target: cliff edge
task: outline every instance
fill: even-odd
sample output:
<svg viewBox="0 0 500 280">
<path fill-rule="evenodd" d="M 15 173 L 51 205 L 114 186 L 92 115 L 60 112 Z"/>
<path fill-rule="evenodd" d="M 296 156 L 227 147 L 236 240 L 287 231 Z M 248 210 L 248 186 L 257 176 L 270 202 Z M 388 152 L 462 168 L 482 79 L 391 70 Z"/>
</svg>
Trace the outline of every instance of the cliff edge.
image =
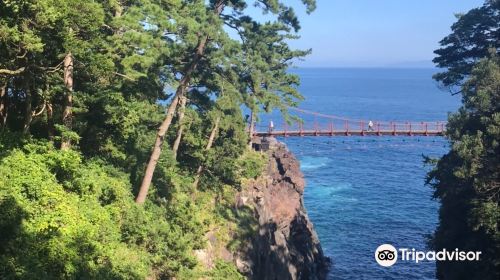
<svg viewBox="0 0 500 280">
<path fill-rule="evenodd" d="M 237 211 L 244 208 L 252 210 L 255 218 L 258 222 L 257 229 L 243 248 L 235 255 L 235 261 L 239 271 L 250 279 L 325 279 L 329 264 L 329 259 L 324 256 L 319 240 L 313 226 L 308 217 L 303 202 L 303 194 L 305 183 L 299 162 L 285 145 L 273 139 L 266 139 L 265 151 L 268 155 L 269 160 L 266 170 L 260 178 L 251 181 L 237 194 L 236 201 Z"/>
</svg>

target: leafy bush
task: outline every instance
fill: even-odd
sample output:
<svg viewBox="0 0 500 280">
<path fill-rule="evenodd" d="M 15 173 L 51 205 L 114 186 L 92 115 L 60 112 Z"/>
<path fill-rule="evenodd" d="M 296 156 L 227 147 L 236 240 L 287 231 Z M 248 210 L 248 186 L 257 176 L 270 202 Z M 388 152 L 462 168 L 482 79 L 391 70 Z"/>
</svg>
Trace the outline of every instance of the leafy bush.
<svg viewBox="0 0 500 280">
<path fill-rule="evenodd" d="M 73 278 L 111 279 L 143 279 L 152 274 L 170 276 L 183 267 L 188 269 L 196 264 L 191 253 L 193 249 L 201 247 L 204 228 L 196 213 L 198 212 L 187 196 L 180 193 L 174 195 L 174 200 L 165 207 L 150 203 L 144 207 L 138 206 L 134 203 L 128 176 L 115 168 L 98 161 L 84 162 L 78 152 L 56 150 L 48 143 L 26 145 L 21 149 L 15 149 L 0 161 L 0 256 L 0 278 L 13 279 L 50 279 Z"/>
<path fill-rule="evenodd" d="M 247 151 L 241 158 L 239 161 L 239 170 L 241 178 L 254 179 L 261 175 L 266 165 L 268 160 L 266 154 L 260 153 L 253 151 Z"/>
</svg>

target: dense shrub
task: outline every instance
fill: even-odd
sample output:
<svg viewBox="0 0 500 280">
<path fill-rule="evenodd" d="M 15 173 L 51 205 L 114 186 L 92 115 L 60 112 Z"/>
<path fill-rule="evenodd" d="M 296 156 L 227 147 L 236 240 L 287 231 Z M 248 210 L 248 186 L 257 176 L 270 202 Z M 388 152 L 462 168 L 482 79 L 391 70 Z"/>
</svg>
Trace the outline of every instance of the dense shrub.
<svg viewBox="0 0 500 280">
<path fill-rule="evenodd" d="M 143 279 L 149 275 L 172 275 L 181 268 L 191 268 L 196 263 L 191 254 L 192 250 L 203 245 L 203 223 L 198 217 L 196 208 L 187 196 L 181 193 L 175 194 L 172 202 L 165 206 L 149 203 L 145 208 L 134 203 L 128 176 L 114 168 L 99 161 L 84 161 L 79 153 L 70 150 L 62 151 L 54 149 L 50 143 L 30 144 L 12 151 L 0 161 L 0 247 L 0 278 L 13 279 L 59 279 L 63 278 L 124 279 Z"/>
</svg>

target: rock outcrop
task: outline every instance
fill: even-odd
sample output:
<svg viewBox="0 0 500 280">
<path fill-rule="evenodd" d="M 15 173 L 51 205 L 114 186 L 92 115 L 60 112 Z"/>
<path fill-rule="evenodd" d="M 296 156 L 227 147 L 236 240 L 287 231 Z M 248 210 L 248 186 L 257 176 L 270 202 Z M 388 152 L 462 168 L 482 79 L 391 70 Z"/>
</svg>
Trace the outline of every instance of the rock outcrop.
<svg viewBox="0 0 500 280">
<path fill-rule="evenodd" d="M 237 197 L 237 207 L 252 209 L 255 217 L 258 221 L 258 229 L 245 248 L 234 257 L 238 269 L 250 279 L 325 279 L 329 264 L 329 259 L 324 256 L 316 233 L 303 205 L 303 193 L 305 185 L 299 162 L 284 144 L 278 142 L 274 139 L 270 139 L 268 151 L 269 161 L 266 172 L 258 179 L 247 184 Z"/>
</svg>

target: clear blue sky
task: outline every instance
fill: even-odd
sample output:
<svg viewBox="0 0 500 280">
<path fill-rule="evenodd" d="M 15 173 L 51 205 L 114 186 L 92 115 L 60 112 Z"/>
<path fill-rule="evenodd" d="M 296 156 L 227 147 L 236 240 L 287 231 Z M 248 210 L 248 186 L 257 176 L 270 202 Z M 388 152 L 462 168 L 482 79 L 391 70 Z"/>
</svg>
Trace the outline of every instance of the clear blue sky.
<svg viewBox="0 0 500 280">
<path fill-rule="evenodd" d="M 432 66 L 431 61 L 434 56 L 433 52 L 438 46 L 439 40 L 450 33 L 450 26 L 455 20 L 454 13 L 464 13 L 471 9 L 482 5 L 483 0 L 317 0 L 317 10 L 310 15 L 306 15 L 301 8 L 299 0 L 288 1 L 296 8 L 296 12 L 300 15 L 302 28 L 300 32 L 301 38 L 291 45 L 298 48 L 312 48 L 313 52 L 305 61 L 296 64 L 305 67 L 371 67 L 400 66 L 404 67 L 419 66 Z"/>
</svg>

